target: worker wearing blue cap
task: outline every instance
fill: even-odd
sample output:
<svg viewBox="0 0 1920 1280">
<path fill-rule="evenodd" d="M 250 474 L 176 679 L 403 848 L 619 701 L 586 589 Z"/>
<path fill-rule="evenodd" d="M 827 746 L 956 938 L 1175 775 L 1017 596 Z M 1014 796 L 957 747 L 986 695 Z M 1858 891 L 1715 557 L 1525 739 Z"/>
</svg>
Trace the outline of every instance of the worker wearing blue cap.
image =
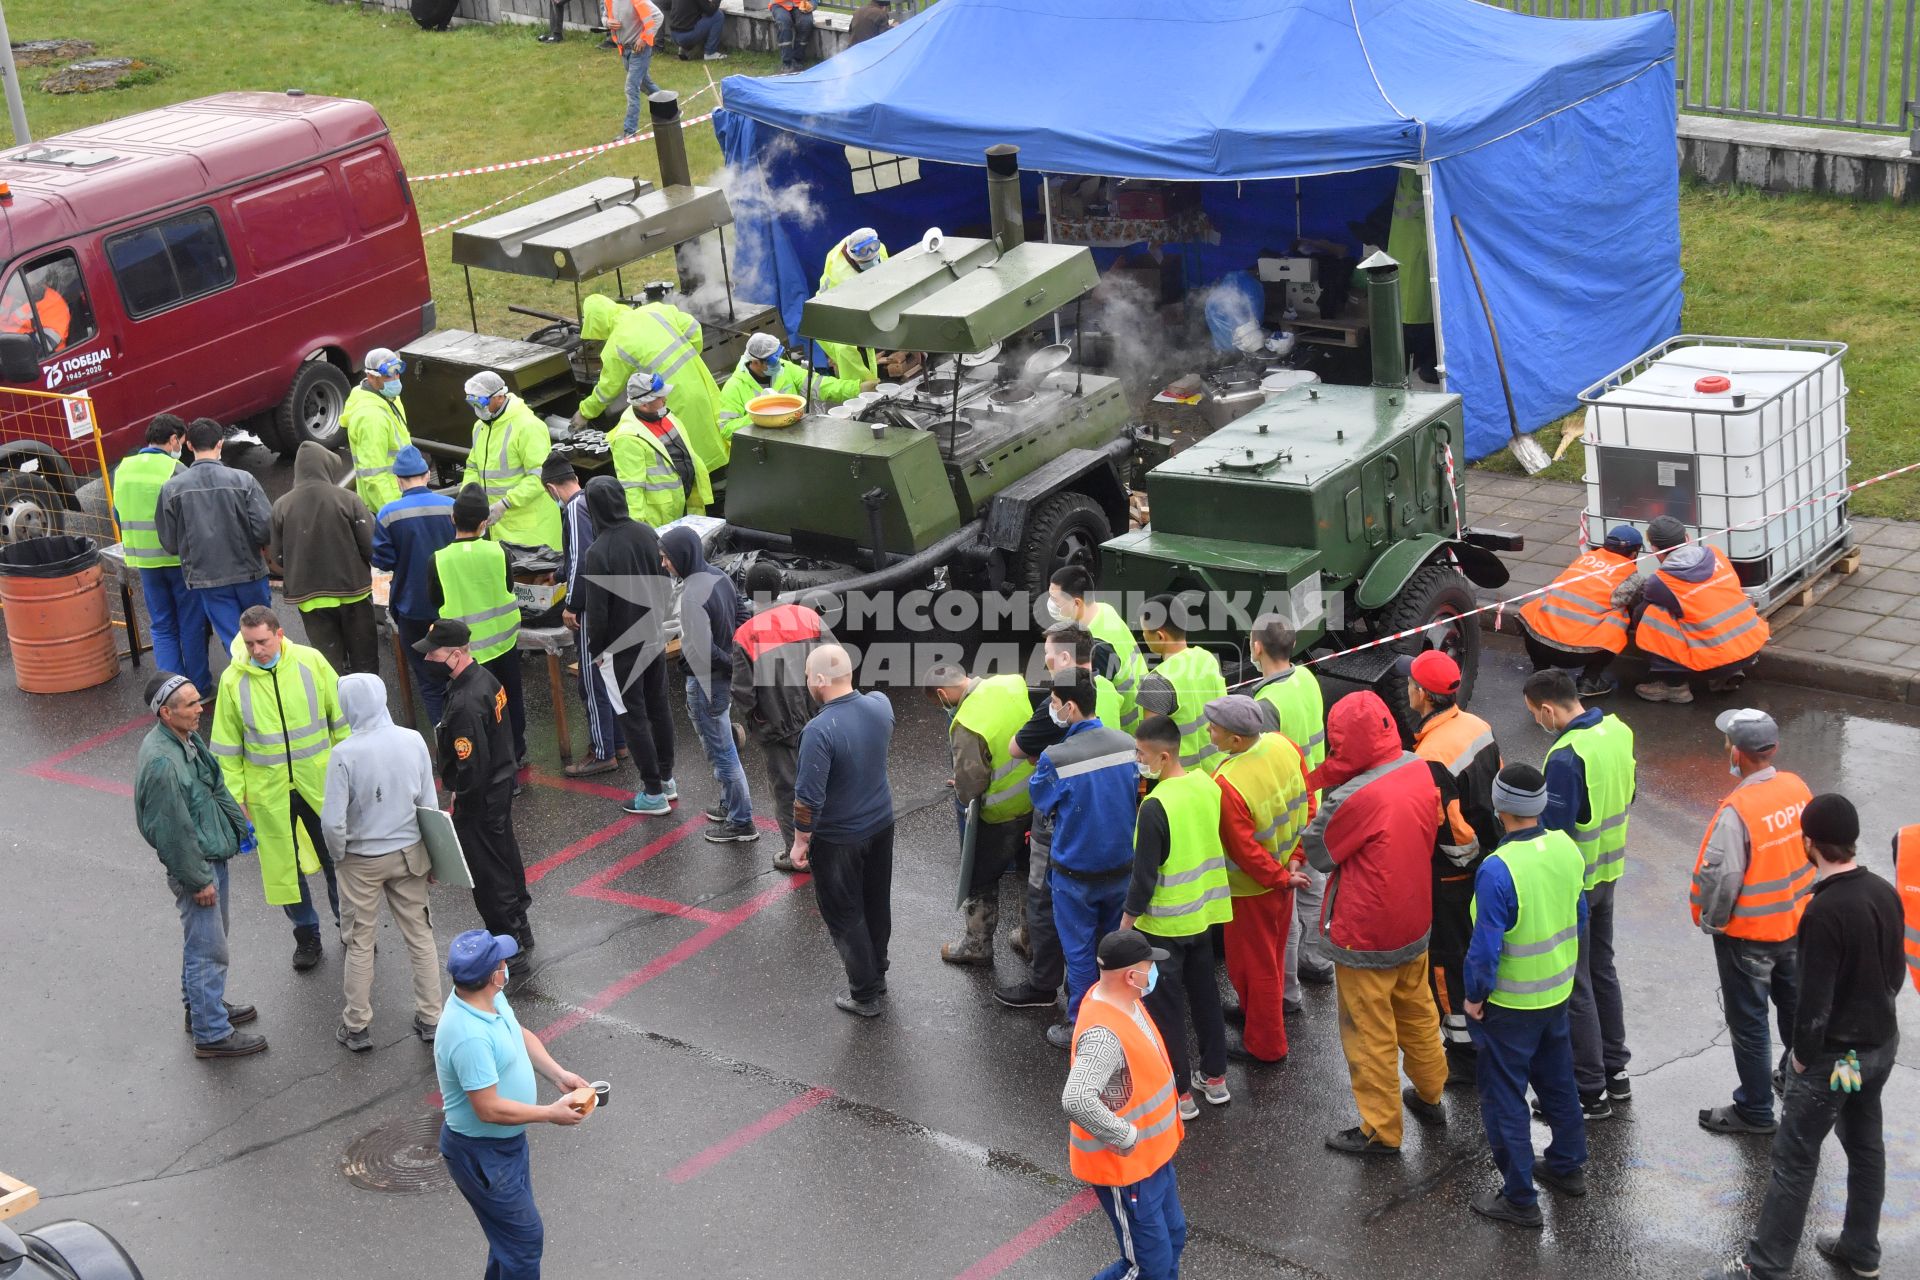
<svg viewBox="0 0 1920 1280">
<path fill-rule="evenodd" d="M 392 574 L 388 596 L 388 612 L 406 649 L 409 665 L 433 723 L 438 724 L 445 707 L 446 670 L 429 663 L 413 649 L 438 614 L 432 598 L 434 553 L 454 540 L 453 499 L 429 490 L 429 465 L 418 448 L 408 443 L 396 453 L 393 466 L 400 497 L 383 505 L 375 515 L 372 567 Z"/>
<path fill-rule="evenodd" d="M 490 1244 L 485 1275 L 503 1280 L 534 1280 L 539 1276 L 545 1229 L 532 1194 L 526 1126 L 534 1122 L 577 1126 L 584 1117 L 564 1099 L 539 1105 L 536 1072 L 565 1092 L 590 1086 L 587 1080 L 557 1064 L 539 1038 L 520 1025 L 504 993 L 509 979 L 508 960 L 520 952 L 514 938 L 477 929 L 460 933 L 448 947 L 447 970 L 454 984 L 441 1015 L 433 1052 L 445 1119 L 438 1144 L 452 1179 L 472 1208 Z"/>
<path fill-rule="evenodd" d="M 1604 671 L 1626 647 L 1630 625 L 1628 613 L 1614 603 L 1615 592 L 1633 576 L 1643 546 L 1640 531 L 1627 523 L 1610 528 L 1601 547 L 1584 549 L 1544 591 L 1527 600 L 1520 611 L 1523 635 L 1535 671 L 1556 668 L 1578 671 L 1577 691 L 1581 697 L 1599 697 L 1613 692 L 1619 684 Z"/>
</svg>

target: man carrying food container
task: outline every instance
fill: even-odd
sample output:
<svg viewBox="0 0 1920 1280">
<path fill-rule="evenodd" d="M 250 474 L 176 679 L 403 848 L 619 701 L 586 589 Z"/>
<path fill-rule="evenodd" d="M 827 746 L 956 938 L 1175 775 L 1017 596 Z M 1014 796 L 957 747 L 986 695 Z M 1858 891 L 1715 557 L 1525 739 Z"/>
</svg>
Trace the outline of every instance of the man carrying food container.
<svg viewBox="0 0 1920 1280">
<path fill-rule="evenodd" d="M 809 386 L 808 371 L 798 363 L 782 358 L 781 343 L 774 334 L 761 332 L 749 337 L 742 359 L 721 389 L 718 410 L 719 429 L 730 453 L 732 433 L 748 423 L 750 401 L 772 393 L 807 397 Z M 811 381 L 812 394 L 820 403 L 839 404 L 858 394 L 874 390 L 878 380 L 861 381 L 851 378 L 815 375 Z"/>
<path fill-rule="evenodd" d="M 537 1037 L 521 1027 L 504 993 L 509 974 L 507 961 L 520 951 L 514 938 L 477 929 L 460 933 L 449 946 L 447 968 L 454 985 L 442 1011 L 435 1043 L 435 1064 L 445 1117 L 438 1145 L 453 1181 L 471 1206 L 490 1244 L 485 1275 L 492 1280 L 539 1280 L 545 1229 L 532 1194 L 526 1126 L 534 1122 L 576 1126 L 594 1107 L 595 1089 L 585 1079 L 557 1064 Z M 536 1072 L 567 1093 L 552 1103 L 539 1105 Z"/>
</svg>

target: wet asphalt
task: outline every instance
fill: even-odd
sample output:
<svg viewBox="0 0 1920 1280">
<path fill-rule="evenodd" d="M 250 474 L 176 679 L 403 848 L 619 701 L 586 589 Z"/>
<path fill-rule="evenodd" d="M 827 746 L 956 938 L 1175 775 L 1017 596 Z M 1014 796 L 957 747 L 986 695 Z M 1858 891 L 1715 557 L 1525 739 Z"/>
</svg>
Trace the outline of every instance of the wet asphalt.
<svg viewBox="0 0 1920 1280">
<path fill-rule="evenodd" d="M 898 816 L 891 992 L 882 1019 L 851 1020 L 829 1004 L 844 979 L 807 887 L 771 869 L 777 834 L 754 847 L 703 843 L 698 813 L 718 792 L 680 714 L 680 811 L 663 823 L 623 817 L 611 786 L 561 785 L 546 682 L 531 664 L 526 678 L 537 779 L 514 809 L 533 884 L 538 959 L 514 1006 L 568 1068 L 614 1082 L 614 1104 L 579 1127 L 531 1132 L 549 1276 L 1050 1278 L 1089 1276 L 1116 1256 L 1108 1223 L 1069 1177 L 1058 1094 L 1066 1059 L 1041 1039 L 1047 1015 L 994 1005 L 987 971 L 945 967 L 936 948 L 958 934 L 957 859 L 938 712 L 900 691 L 891 780 Z M 432 1054 L 411 1035 L 402 946 L 382 923 L 371 1054 L 351 1055 L 333 1041 L 340 1005 L 338 941 L 312 974 L 290 969 L 291 927 L 261 900 L 257 865 L 234 864 L 231 998 L 257 1003 L 269 1052 L 236 1062 L 195 1061 L 178 1019 L 178 922 L 158 864 L 132 828 L 130 790 L 144 672 L 53 700 L 0 687 L 0 801 L 7 858 L 0 896 L 0 1169 L 38 1185 L 44 1202 L 12 1226 L 82 1216 L 117 1234 L 149 1276 L 477 1275 L 485 1244 L 455 1191 L 395 1194 L 359 1189 L 342 1174 L 343 1151 L 364 1133 L 432 1110 Z M 1620 705 L 1639 738 L 1640 786 L 1618 926 L 1635 1098 L 1591 1130 L 1590 1196 L 1577 1201 L 1544 1192 L 1545 1231 L 1521 1232 L 1475 1219 L 1465 1202 L 1493 1179 L 1471 1090 L 1449 1089 L 1444 1129 L 1410 1122 L 1400 1158 L 1362 1162 L 1324 1149 L 1323 1135 L 1353 1122 L 1331 988 L 1307 987 L 1284 1065 L 1228 1071 L 1235 1100 L 1191 1124 L 1177 1166 L 1192 1231 L 1182 1274 L 1224 1280 L 1259 1277 L 1691 1276 L 1737 1247 L 1757 1211 L 1768 1167 L 1765 1139 L 1714 1137 L 1696 1127 L 1697 1109 L 1727 1101 L 1734 1077 L 1709 944 L 1686 919 L 1687 877 L 1710 809 L 1730 784 L 1710 720 L 1719 700 L 1688 707 Z M 1920 713 L 1887 704 L 1757 684 L 1739 700 L 1771 710 L 1783 727 L 1782 765 L 1860 804 L 1868 864 L 1886 874 L 1891 831 L 1915 816 Z M 1909 1041 L 1886 1096 L 1889 1181 L 1882 1235 L 1886 1277 L 1920 1275 L 1920 1052 Z M 1538 761 L 1549 742 L 1519 704 L 1522 657 L 1496 645 L 1484 657 L 1474 709 L 1492 721 L 1508 760 Z M 1844 1161 L 1829 1142 L 1808 1231 L 1838 1228 Z M 478 920 L 464 892 L 436 888 L 433 911 L 441 943 Z M 1007 881 L 997 975 L 1019 977 L 1004 931 L 1018 898 Z M 758 813 L 771 813 L 759 761 L 748 759 Z M 1830 1275 L 1808 1241 L 1795 1276 Z"/>
</svg>

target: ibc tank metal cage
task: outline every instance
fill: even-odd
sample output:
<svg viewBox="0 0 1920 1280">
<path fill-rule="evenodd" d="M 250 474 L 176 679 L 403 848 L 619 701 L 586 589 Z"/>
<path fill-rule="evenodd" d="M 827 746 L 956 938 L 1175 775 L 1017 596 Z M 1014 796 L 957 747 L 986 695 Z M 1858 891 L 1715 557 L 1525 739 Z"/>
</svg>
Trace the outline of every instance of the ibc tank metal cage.
<svg viewBox="0 0 1920 1280">
<path fill-rule="evenodd" d="M 1839 342 L 1682 334 L 1662 343 L 1580 393 L 1588 414 L 1582 440 L 1586 448 L 1587 521 L 1594 540 L 1612 523 L 1630 523 L 1643 530 L 1658 515 L 1675 515 L 1691 534 L 1723 549 L 1749 595 L 1764 612 L 1774 608 L 1831 566 L 1852 544 L 1847 499 L 1822 497 L 1845 489 L 1849 479 L 1844 406 L 1847 393 L 1841 362 L 1847 345 Z M 1676 378 L 1692 385 L 1678 391 L 1671 384 Z"/>
</svg>

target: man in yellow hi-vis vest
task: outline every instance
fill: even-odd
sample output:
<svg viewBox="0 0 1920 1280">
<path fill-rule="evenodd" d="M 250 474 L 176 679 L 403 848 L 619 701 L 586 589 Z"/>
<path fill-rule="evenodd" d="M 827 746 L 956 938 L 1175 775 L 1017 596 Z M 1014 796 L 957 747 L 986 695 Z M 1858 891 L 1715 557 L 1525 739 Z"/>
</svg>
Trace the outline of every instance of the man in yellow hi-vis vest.
<svg viewBox="0 0 1920 1280">
<path fill-rule="evenodd" d="M 500 375 L 486 370 L 466 380 L 466 401 L 477 417 L 463 484 L 481 486 L 489 506 L 487 534 L 492 540 L 524 546 L 549 548 L 558 554 L 562 545 L 560 512 L 541 481 L 540 471 L 553 446 L 547 426 L 521 398 L 511 393 Z"/>
<path fill-rule="evenodd" d="M 112 476 L 114 506 L 127 564 L 138 571 L 149 620 L 149 635 L 157 669 L 185 674 L 210 699 L 214 686 L 207 654 L 210 629 L 200 601 L 188 587 L 178 557 L 167 552 L 159 540 L 156 517 L 160 490 L 167 480 L 184 469 L 178 458 L 185 440 L 186 424 L 174 414 L 158 414 L 147 427 L 144 447 L 121 461 Z"/>
<path fill-rule="evenodd" d="M 1027 785 L 1033 770 L 1032 761 L 1011 754 L 1012 739 L 1033 714 L 1033 698 L 1022 675 L 971 678 L 956 664 L 938 664 L 927 674 L 927 694 L 948 713 L 955 807 L 960 814 L 963 840 L 968 808 L 978 801 L 974 860 L 965 893 L 965 935 L 961 942 L 942 944 L 941 958 L 950 964 L 991 966 L 999 909 L 999 879 L 1020 853 L 1033 813 Z"/>
<path fill-rule="evenodd" d="M 461 489 L 452 509 L 456 540 L 434 552 L 432 595 L 438 617 L 461 621 L 470 630 L 469 650 L 474 660 L 492 674 L 506 693 L 516 764 L 525 769 L 527 760 L 524 699 L 517 642 L 521 615 L 504 549 L 479 534 L 486 518 L 485 498 L 475 485 Z"/>
<path fill-rule="evenodd" d="M 228 667 L 223 671 L 210 743 L 230 792 L 246 811 L 256 830 L 265 901 L 282 907 L 295 929 L 294 968 L 304 971 L 317 966 L 322 954 L 319 920 L 305 876 L 322 870 L 335 923 L 339 923 L 339 899 L 332 859 L 324 839 L 320 817 L 332 744 L 347 736 L 348 725 L 338 701 L 337 675 L 317 650 L 286 640 L 278 617 L 266 606 L 254 605 L 242 612 Z"/>
</svg>

